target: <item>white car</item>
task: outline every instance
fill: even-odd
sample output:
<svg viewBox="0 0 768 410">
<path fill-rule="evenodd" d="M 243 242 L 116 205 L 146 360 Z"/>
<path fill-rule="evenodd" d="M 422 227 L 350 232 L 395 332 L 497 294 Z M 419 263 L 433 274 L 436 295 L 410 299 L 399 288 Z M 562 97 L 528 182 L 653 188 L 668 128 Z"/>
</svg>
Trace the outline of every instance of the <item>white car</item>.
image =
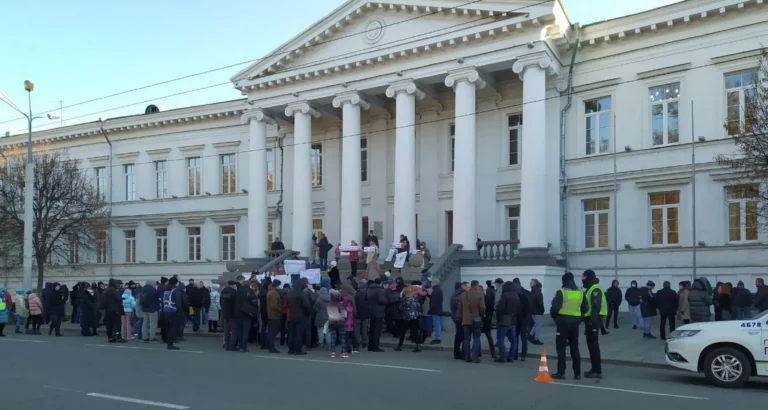
<svg viewBox="0 0 768 410">
<path fill-rule="evenodd" d="M 696 323 L 685 325 L 672 332 L 665 346 L 666 363 L 672 366 L 693 372 L 703 372 L 712 383 L 721 387 L 739 387 L 744 385 L 751 376 L 768 376 L 768 314 L 764 312 L 754 319 Z"/>
</svg>

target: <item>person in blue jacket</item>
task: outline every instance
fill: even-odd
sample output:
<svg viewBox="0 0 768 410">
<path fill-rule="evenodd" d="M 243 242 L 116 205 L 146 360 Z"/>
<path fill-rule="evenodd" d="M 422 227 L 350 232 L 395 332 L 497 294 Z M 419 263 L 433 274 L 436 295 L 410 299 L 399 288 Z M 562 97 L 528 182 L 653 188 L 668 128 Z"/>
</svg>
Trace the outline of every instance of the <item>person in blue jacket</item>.
<svg viewBox="0 0 768 410">
<path fill-rule="evenodd" d="M 4 297 L 3 299 L 4 289 L 0 288 L 0 337 L 5 337 L 4 333 L 3 333 L 5 325 L 8 323 L 9 311 L 10 307 L 8 306 Z"/>
</svg>

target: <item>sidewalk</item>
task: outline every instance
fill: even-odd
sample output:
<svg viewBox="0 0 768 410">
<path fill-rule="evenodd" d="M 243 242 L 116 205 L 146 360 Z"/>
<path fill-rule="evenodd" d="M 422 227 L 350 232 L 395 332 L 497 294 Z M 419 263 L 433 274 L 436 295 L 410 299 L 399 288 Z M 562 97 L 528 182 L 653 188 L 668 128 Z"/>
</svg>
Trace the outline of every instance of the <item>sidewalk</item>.
<svg viewBox="0 0 768 410">
<path fill-rule="evenodd" d="M 658 339 L 654 340 L 643 339 L 641 330 L 632 330 L 629 315 L 623 312 L 619 319 L 620 329 L 607 329 L 611 334 L 600 337 L 600 342 L 602 361 L 607 364 L 629 365 L 656 368 L 669 368 L 665 363 L 664 348 L 664 342 Z M 556 355 L 555 346 L 555 338 L 556 328 L 549 317 L 545 317 L 545 325 L 542 329 L 541 336 L 542 346 L 535 346 L 529 343 L 528 350 L 529 360 L 538 360 L 542 349 L 546 351 L 549 358 L 554 359 Z M 455 332 L 451 330 L 444 330 L 442 334 L 442 343 L 438 345 L 425 344 L 421 349 L 430 350 L 446 351 L 446 355 L 452 355 Z M 221 334 L 212 334 L 207 332 L 207 325 L 201 326 L 202 332 L 193 333 L 190 325 L 185 329 L 184 336 L 189 337 L 220 338 Z M 381 344 L 383 348 L 395 348 L 398 340 L 388 334 L 382 334 Z M 62 324 L 62 331 L 70 334 L 79 333 L 80 329 L 78 325 L 67 322 Z M 583 360 L 588 360 L 589 355 L 582 327 L 582 334 L 580 338 L 580 351 Z M 486 336 L 481 337 L 484 354 L 489 354 Z M 653 328 L 653 334 L 658 337 L 658 319 Z M 406 341 L 404 348 L 412 346 L 411 342 Z M 495 342 L 495 328 L 492 333 Z M 103 326 L 99 329 L 103 332 Z"/>
</svg>

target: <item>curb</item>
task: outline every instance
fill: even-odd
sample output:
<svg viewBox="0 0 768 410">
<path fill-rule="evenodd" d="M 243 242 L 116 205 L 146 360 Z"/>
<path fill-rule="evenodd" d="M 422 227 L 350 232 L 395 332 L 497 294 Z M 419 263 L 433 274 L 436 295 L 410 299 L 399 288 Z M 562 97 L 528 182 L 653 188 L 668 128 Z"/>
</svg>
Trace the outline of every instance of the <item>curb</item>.
<svg viewBox="0 0 768 410">
<path fill-rule="evenodd" d="M 664 370 L 676 370 L 675 368 L 666 364 L 647 362 L 626 360 L 603 358 L 602 363 L 608 365 L 612 365 L 636 367 Z M 454 347 L 446 345 L 437 345 L 423 344 L 420 349 L 427 351 L 452 352 Z M 184 336 L 187 338 L 221 338 L 222 334 L 213 334 L 205 332 L 185 332 Z M 390 340 L 383 340 L 379 342 L 382 347 L 393 348 L 397 347 L 397 342 Z M 61 328 L 62 332 L 79 332 L 79 329 L 71 328 Z M 547 355 L 548 360 L 553 361 L 557 360 L 557 355 Z M 490 349 L 482 349 L 482 353 L 490 356 Z M 583 356 L 582 361 L 588 360 L 588 357 Z M 412 346 L 411 342 L 404 345 Z M 537 357 L 540 355 L 534 355 Z"/>
</svg>

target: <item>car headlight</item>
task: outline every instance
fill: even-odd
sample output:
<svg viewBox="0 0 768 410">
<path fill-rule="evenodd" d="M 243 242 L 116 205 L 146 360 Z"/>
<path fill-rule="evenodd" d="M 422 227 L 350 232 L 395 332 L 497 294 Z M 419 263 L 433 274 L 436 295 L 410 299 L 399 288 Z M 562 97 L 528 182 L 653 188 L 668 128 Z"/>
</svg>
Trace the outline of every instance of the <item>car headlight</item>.
<svg viewBox="0 0 768 410">
<path fill-rule="evenodd" d="M 701 331 L 697 330 L 676 330 L 671 333 L 670 338 L 684 338 L 691 337 L 699 333 Z"/>
</svg>

